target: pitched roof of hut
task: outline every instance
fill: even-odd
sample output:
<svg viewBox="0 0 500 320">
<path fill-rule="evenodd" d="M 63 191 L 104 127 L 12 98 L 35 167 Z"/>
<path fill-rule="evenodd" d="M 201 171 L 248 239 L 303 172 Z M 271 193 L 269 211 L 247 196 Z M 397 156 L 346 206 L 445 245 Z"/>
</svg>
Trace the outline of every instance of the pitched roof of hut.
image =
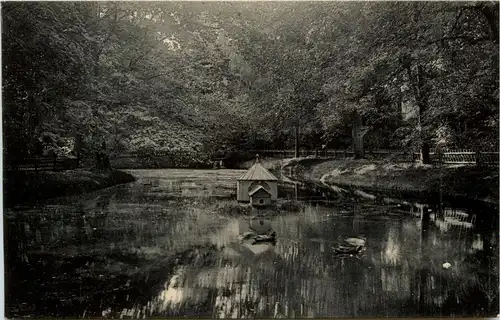
<svg viewBox="0 0 500 320">
<path fill-rule="evenodd" d="M 257 186 L 257 187 L 253 189 L 253 190 L 249 192 L 249 196 L 251 196 L 255 194 L 260 190 L 264 190 L 266 193 L 270 195 L 271 193 L 262 186 Z"/>
<path fill-rule="evenodd" d="M 261 165 L 259 160 L 259 156 L 257 154 L 255 164 L 245 173 L 238 178 L 238 180 L 251 180 L 272 181 L 277 181 L 278 179 L 270 172 Z"/>
</svg>

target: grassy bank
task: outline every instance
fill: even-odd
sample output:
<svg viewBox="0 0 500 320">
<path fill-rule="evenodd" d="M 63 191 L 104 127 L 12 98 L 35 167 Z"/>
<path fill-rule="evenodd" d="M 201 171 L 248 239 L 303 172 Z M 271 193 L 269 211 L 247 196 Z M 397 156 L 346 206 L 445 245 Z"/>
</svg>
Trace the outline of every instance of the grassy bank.
<svg viewBox="0 0 500 320">
<path fill-rule="evenodd" d="M 472 200 L 497 204 L 499 200 L 498 192 L 499 188 L 498 167 L 481 168 L 470 166 L 446 166 L 442 167 L 412 163 L 392 163 L 388 161 L 360 160 L 349 159 L 341 160 L 300 159 L 290 161 L 284 166 L 293 168 L 296 176 L 302 179 L 313 181 L 321 181 L 326 184 L 352 188 L 358 188 L 370 192 L 387 192 L 393 195 L 406 196 L 414 196 L 426 198 L 437 198 L 441 192 L 442 198 Z"/>
<path fill-rule="evenodd" d="M 52 172 L 48 171 L 44 172 L 4 172 L 4 206 L 8 207 L 16 204 L 29 203 L 39 200 L 63 196 L 73 195 L 92 191 L 123 183 L 131 182 L 135 180 L 133 176 L 125 172 L 117 170 L 96 170 L 79 169 L 59 172 Z"/>
</svg>

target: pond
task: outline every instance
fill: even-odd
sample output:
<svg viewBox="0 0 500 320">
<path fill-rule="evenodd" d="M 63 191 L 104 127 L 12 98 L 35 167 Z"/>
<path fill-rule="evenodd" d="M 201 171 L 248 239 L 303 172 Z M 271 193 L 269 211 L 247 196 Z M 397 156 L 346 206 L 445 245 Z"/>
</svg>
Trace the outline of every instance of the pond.
<svg viewBox="0 0 500 320">
<path fill-rule="evenodd" d="M 237 236 L 248 230 L 251 217 L 238 214 L 235 198 L 235 180 L 242 172 L 238 170 L 169 170 L 132 170 L 138 181 L 75 197 L 53 199 L 31 207 L 20 207 L 5 211 L 6 317 L 75 317 L 142 318 L 156 316 L 175 316 L 231 318 L 242 317 L 477 316 L 496 316 L 498 309 L 498 222 L 485 218 L 498 215 L 481 208 L 447 208 L 443 214 L 432 214 L 422 233 L 421 205 L 381 204 L 348 198 L 337 199 L 321 190 L 305 190 L 292 184 L 280 186 L 282 197 L 302 199 L 303 209 L 264 216 L 278 236 L 276 244 L 242 245 Z M 366 237 L 366 249 L 359 255 L 336 255 L 334 249 L 346 237 L 360 235 Z"/>
</svg>

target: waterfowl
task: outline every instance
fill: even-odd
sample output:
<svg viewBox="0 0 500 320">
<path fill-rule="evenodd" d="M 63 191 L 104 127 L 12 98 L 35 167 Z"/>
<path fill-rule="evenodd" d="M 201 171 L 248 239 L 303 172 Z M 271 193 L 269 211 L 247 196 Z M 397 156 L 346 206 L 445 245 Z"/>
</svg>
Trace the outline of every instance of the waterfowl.
<svg viewBox="0 0 500 320">
<path fill-rule="evenodd" d="M 359 236 L 357 237 L 350 237 L 345 239 L 344 241 L 350 245 L 353 246 L 365 246 L 366 242 L 366 238 L 364 237 Z"/>
<path fill-rule="evenodd" d="M 356 254 L 360 253 L 363 248 L 363 246 L 359 245 L 357 246 L 340 246 L 336 248 L 334 248 L 334 251 L 338 254 Z"/>
<path fill-rule="evenodd" d="M 239 235 L 238 238 L 239 241 L 242 241 L 250 239 L 255 237 L 258 235 L 254 232 L 250 231 Z"/>
<path fill-rule="evenodd" d="M 275 242 L 276 240 L 276 232 L 273 232 L 267 235 L 257 235 L 254 239 L 253 244 L 255 244 L 261 242 Z"/>
</svg>

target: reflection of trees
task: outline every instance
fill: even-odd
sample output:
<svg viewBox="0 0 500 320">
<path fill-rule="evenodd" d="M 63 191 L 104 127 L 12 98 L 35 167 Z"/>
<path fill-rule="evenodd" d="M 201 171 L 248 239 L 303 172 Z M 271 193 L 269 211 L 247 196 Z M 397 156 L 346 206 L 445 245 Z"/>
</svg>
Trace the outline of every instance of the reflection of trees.
<svg viewBox="0 0 500 320">
<path fill-rule="evenodd" d="M 32 232 L 30 226 L 29 222 L 25 214 L 17 214 L 15 211 L 5 210 L 4 215 L 4 257 L 5 275 L 7 292 L 12 292 L 9 287 L 21 280 L 22 274 L 18 274 L 19 267 L 30 261 L 26 261 L 26 252 L 29 247 L 29 239 Z M 6 303 L 9 304 L 10 297 L 6 294 Z"/>
<path fill-rule="evenodd" d="M 272 258 L 263 258 L 252 261 L 239 261 L 234 263 L 230 260 L 222 259 L 217 267 L 207 270 L 189 270 L 189 266 L 184 272 L 186 280 L 191 271 L 191 280 L 181 283 L 175 288 L 173 280 L 169 280 L 161 299 L 170 301 L 170 305 L 175 304 L 185 310 L 209 297 L 200 297 L 201 301 L 194 296 L 197 289 L 217 289 L 217 295 L 213 297 L 214 309 L 214 315 L 220 317 L 247 317 L 255 315 L 260 317 L 277 316 L 286 316 L 341 314 L 351 314 L 351 312 L 340 313 L 337 309 L 339 299 L 343 299 L 340 304 L 349 302 L 343 298 L 347 292 L 339 289 L 349 287 L 349 282 L 354 281 L 362 285 L 360 279 L 351 276 L 350 280 L 345 279 L 345 275 L 338 275 L 335 280 L 330 277 L 325 278 L 326 265 L 317 254 L 304 253 L 301 257 L 302 264 L 276 257 Z M 170 308 L 173 313 L 175 309 L 182 313 L 178 308 Z M 349 273 L 350 268 L 346 268 L 345 272 Z M 338 302 L 331 304 L 333 294 L 333 300 Z M 187 305 L 181 301 L 189 301 Z"/>
<path fill-rule="evenodd" d="M 417 299 L 408 302 L 417 306 L 418 315 L 453 314 L 459 315 L 486 314 L 487 307 L 482 314 L 481 308 L 484 304 L 484 296 L 491 292 L 493 287 L 485 288 L 484 284 L 489 282 L 488 275 L 489 271 L 482 274 L 480 263 L 476 262 L 470 263 L 471 253 L 477 254 L 477 250 L 471 250 L 475 236 L 468 224 L 457 224 L 460 216 L 462 220 L 471 219 L 462 212 L 446 211 L 443 220 L 437 221 L 425 215 L 425 209 L 420 222 L 420 237 L 418 243 L 419 262 L 412 258 L 412 265 L 416 266 L 413 273 L 412 290 L 418 292 Z M 445 269 L 441 266 L 445 262 L 450 262 L 452 266 L 450 269 Z M 446 216 L 458 218 L 450 224 Z M 403 243 L 406 245 L 413 242 L 409 239 Z M 448 227 L 443 229 L 444 223 L 448 223 Z M 469 298 L 476 295 L 477 299 Z M 492 290 L 497 293 L 497 288 Z M 490 264 L 488 271 L 492 269 Z"/>
<path fill-rule="evenodd" d="M 275 217 L 273 227 L 278 233 L 279 240 L 275 249 L 276 255 L 269 254 L 256 259 L 220 257 L 214 268 L 201 270 L 187 266 L 186 282 L 175 288 L 168 280 L 164 297 L 170 297 L 170 306 L 157 309 L 156 314 L 183 315 L 194 309 L 201 310 L 216 317 L 237 317 L 364 316 L 446 314 L 467 310 L 467 306 L 449 305 L 453 299 L 465 302 L 471 290 L 486 291 L 477 284 L 484 283 L 475 273 L 475 267 L 451 261 L 457 273 L 453 274 L 441 268 L 444 258 L 458 255 L 462 257 L 468 252 L 457 243 L 464 243 L 469 234 L 454 228 L 443 234 L 429 221 L 425 219 L 417 223 L 413 220 L 404 220 L 400 222 L 367 227 L 363 219 L 357 221 L 360 232 L 364 232 L 369 240 L 369 246 L 363 259 L 340 259 L 332 254 L 331 243 L 352 231 L 352 221 L 348 219 L 339 221 L 332 225 L 321 220 L 314 208 L 309 208 L 302 219 L 292 216 Z M 207 238 L 212 242 L 227 245 L 240 229 L 234 221 Z M 190 232 L 191 223 L 206 222 L 201 218 L 195 218 L 200 214 L 191 212 L 186 221 L 178 221 L 172 232 L 180 236 L 186 232 Z M 325 241 L 315 242 L 310 240 L 311 235 L 319 237 Z M 462 232 L 460 236 L 454 232 Z"/>
<path fill-rule="evenodd" d="M 419 280 L 418 285 L 418 295 L 419 297 L 418 302 L 419 302 L 418 306 L 419 314 L 422 315 L 426 313 L 426 308 L 429 304 L 429 301 L 427 300 L 428 282 L 429 272 L 428 267 L 430 263 L 428 255 L 428 241 L 430 222 L 430 214 L 427 207 L 424 207 L 422 211 L 421 220 L 421 231 L 420 246 L 419 250 L 421 259 L 417 273 L 417 276 Z"/>
<path fill-rule="evenodd" d="M 400 243 L 401 243 L 399 238 L 400 232 L 395 230 L 395 228 L 389 228 L 387 235 L 387 240 L 384 245 L 382 256 L 383 262 L 388 265 L 395 265 L 393 266 L 399 265 L 401 252 Z"/>
<path fill-rule="evenodd" d="M 272 227 L 278 234 L 278 242 L 274 250 L 258 257 L 223 257 L 218 254 L 213 266 L 202 269 L 195 259 L 188 262 L 166 281 L 165 290 L 148 304 L 137 304 L 123 314 L 144 315 L 213 315 L 219 317 L 298 317 L 366 316 L 439 314 L 466 314 L 480 307 L 493 311 L 498 305 L 498 276 L 490 270 L 497 270 L 495 251 L 498 241 L 493 222 L 486 222 L 474 229 L 452 225 L 445 230 L 436 225 L 435 220 L 417 222 L 411 218 L 400 221 L 368 222 L 360 213 L 354 218 L 325 219 L 327 210 L 311 206 L 298 215 L 286 215 L 273 218 Z M 103 257 L 109 257 L 111 251 L 139 253 L 149 255 L 144 261 L 155 261 L 166 255 L 200 244 L 212 243 L 220 248 L 233 242 L 240 231 L 237 220 L 222 219 L 201 204 L 176 206 L 118 204 L 114 211 L 102 216 L 89 216 L 87 208 L 72 207 L 71 218 L 44 220 L 21 215 L 15 223 L 9 223 L 8 237 L 10 257 L 17 254 L 13 248 L 14 240 L 22 252 L 26 246 L 54 248 L 64 240 L 66 244 L 75 243 L 84 249 L 90 238 L 98 239 Z M 368 248 L 360 260 L 353 258 L 341 259 L 333 254 L 331 247 L 345 236 L 360 232 L 368 238 Z M 453 269 L 445 270 L 441 266 L 449 258 Z M 111 242 L 118 248 L 110 250 Z M 120 264 L 124 269 L 131 266 Z M 480 298 L 475 302 L 474 295 Z"/>
</svg>

